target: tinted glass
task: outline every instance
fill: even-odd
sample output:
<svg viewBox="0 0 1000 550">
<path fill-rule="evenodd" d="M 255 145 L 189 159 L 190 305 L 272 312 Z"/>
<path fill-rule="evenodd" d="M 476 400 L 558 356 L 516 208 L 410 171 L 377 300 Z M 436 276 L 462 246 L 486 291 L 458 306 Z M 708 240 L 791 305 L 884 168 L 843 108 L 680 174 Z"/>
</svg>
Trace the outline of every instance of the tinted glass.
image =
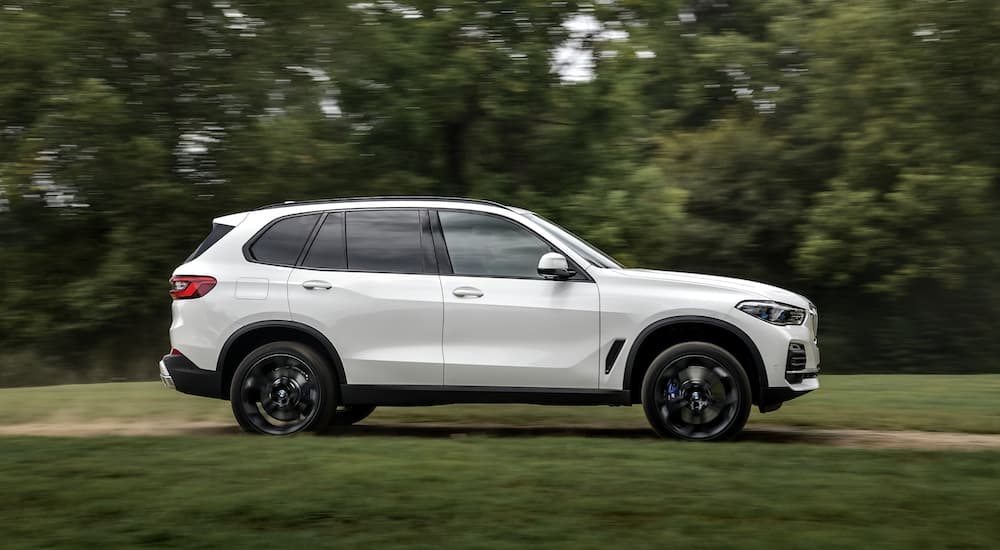
<svg viewBox="0 0 1000 550">
<path fill-rule="evenodd" d="M 421 245 L 421 230 L 418 210 L 366 210 L 347 212 L 347 244 L 348 266 L 351 270 L 382 272 L 415 273 L 423 273 L 423 253 Z"/>
<path fill-rule="evenodd" d="M 347 267 L 347 259 L 344 235 L 344 213 L 329 213 L 326 218 L 306 256 L 303 265 L 309 267 L 328 269 L 343 269 Z"/>
<path fill-rule="evenodd" d="M 552 251 L 550 246 L 539 237 L 525 228 L 509 221 L 492 216 L 474 213 L 441 211 L 439 216 L 454 274 L 460 275 L 529 278 L 541 278 L 537 271 L 538 262 L 542 255 Z"/>
<path fill-rule="evenodd" d="M 259 262 L 284 265 L 294 265 L 308 237 L 319 218 L 319 214 L 296 216 L 281 220 L 273 225 L 251 246 L 250 251 L 252 257 Z"/>
<path fill-rule="evenodd" d="M 235 227 L 222 224 L 213 224 L 213 228 L 211 232 L 185 261 L 185 263 L 193 260 L 202 254 L 217 242 Z"/>
</svg>

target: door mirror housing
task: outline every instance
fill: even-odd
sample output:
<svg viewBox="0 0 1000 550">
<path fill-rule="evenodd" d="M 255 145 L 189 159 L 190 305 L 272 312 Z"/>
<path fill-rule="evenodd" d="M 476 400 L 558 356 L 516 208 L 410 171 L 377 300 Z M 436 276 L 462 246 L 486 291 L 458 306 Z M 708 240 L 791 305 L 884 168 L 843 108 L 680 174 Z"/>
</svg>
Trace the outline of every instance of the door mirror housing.
<svg viewBox="0 0 1000 550">
<path fill-rule="evenodd" d="M 574 270 L 570 269 L 567 259 L 561 254 L 554 252 L 550 252 L 545 254 L 540 258 L 537 269 L 538 273 L 545 279 L 564 280 L 571 278 L 577 273 Z"/>
</svg>

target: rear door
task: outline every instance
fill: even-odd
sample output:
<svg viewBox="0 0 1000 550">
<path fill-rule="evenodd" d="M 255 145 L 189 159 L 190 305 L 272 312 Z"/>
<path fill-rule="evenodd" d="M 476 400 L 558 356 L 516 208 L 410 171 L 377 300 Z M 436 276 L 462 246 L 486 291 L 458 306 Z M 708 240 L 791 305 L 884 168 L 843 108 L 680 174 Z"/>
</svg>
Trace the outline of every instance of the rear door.
<svg viewBox="0 0 1000 550">
<path fill-rule="evenodd" d="M 442 295 L 426 212 L 418 209 L 363 209 L 327 213 L 300 265 L 293 270 L 288 281 L 290 307 L 293 319 L 321 330 L 340 353 L 349 384 L 436 385 L 442 384 L 443 364 L 441 347 Z"/>
<path fill-rule="evenodd" d="M 537 264 L 542 255 L 553 250 L 551 245 L 528 228 L 507 218 L 482 212 L 441 210 L 437 214 L 447 253 L 442 281 L 444 306 L 444 338 L 445 386 L 466 386 L 597 389 L 599 367 L 599 299 L 597 285 L 584 275 L 567 281 L 545 280 L 537 272 Z"/>
</svg>

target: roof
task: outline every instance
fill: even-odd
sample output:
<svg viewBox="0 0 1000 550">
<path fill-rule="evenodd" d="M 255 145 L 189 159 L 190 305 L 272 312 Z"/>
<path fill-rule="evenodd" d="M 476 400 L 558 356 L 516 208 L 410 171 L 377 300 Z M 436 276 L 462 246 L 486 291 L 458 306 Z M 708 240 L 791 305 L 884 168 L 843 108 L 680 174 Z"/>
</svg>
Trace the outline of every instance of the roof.
<svg viewBox="0 0 1000 550">
<path fill-rule="evenodd" d="M 359 197 L 324 199 L 309 200 L 303 201 L 286 201 L 262 206 L 254 210 L 262 210 L 276 208 L 307 205 L 340 204 L 352 202 L 402 201 L 412 200 L 417 201 L 451 202 L 486 205 L 507 209 L 511 209 L 508 206 L 492 201 L 477 199 L 453 197 L 427 196 L 374 196 L 372 197 Z"/>
</svg>

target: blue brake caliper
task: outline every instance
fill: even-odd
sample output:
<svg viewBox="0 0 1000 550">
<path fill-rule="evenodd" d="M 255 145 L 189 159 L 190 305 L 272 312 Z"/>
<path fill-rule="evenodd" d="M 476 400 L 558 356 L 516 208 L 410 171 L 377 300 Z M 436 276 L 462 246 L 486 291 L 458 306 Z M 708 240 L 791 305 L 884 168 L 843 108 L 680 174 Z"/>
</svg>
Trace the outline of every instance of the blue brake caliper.
<svg viewBox="0 0 1000 550">
<path fill-rule="evenodd" d="M 675 378 L 668 381 L 666 389 L 666 398 L 671 401 L 677 399 L 679 389 L 679 385 Z"/>
</svg>

